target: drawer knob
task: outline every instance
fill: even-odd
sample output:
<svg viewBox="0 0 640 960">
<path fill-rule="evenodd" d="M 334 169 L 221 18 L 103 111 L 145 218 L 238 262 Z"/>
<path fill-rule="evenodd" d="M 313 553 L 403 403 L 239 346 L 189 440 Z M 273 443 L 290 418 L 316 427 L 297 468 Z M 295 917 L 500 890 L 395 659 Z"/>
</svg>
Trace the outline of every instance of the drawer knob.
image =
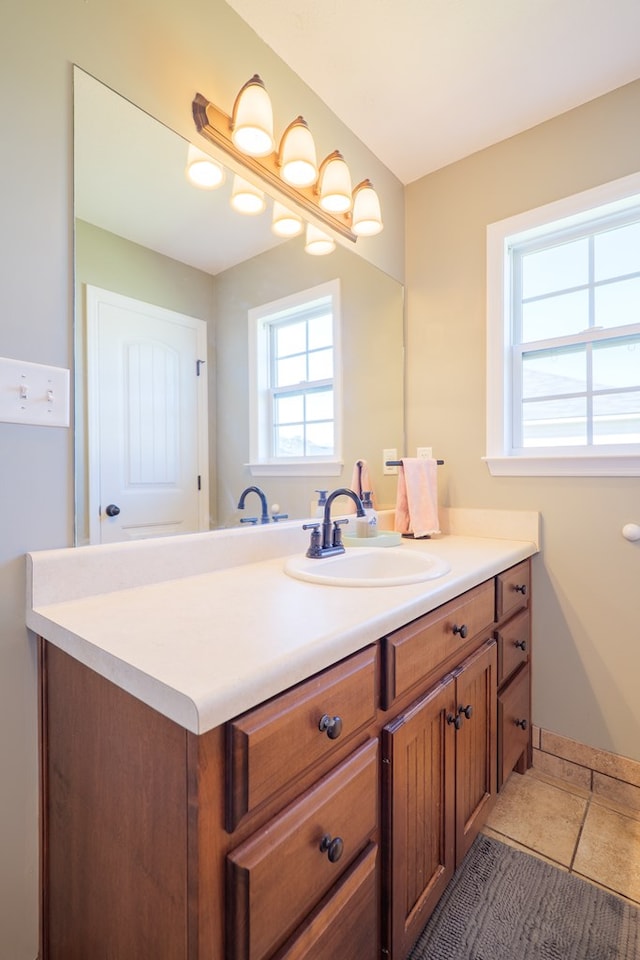
<svg viewBox="0 0 640 960">
<path fill-rule="evenodd" d="M 342 718 L 338 716 L 331 717 L 324 713 L 319 722 L 319 730 L 326 733 L 329 739 L 335 740 L 339 737 L 342 731 Z"/>
<path fill-rule="evenodd" d="M 515 641 L 515 647 L 523 651 L 523 652 L 526 651 L 527 647 L 526 640 L 522 639 L 523 640 L 519 640 Z"/>
<path fill-rule="evenodd" d="M 456 730 L 460 729 L 462 725 L 462 718 L 458 715 L 454 716 L 452 713 L 447 716 L 447 722 L 449 725 L 453 724 Z"/>
<path fill-rule="evenodd" d="M 471 718 L 473 714 L 473 707 L 470 703 L 466 707 L 460 706 L 458 710 L 458 715 L 463 716 L 467 719 Z"/>
<path fill-rule="evenodd" d="M 468 629 L 466 623 L 460 626 L 456 625 L 453 626 L 452 631 L 455 636 L 459 634 L 462 639 L 466 638 L 468 634 Z"/>
<path fill-rule="evenodd" d="M 526 730 L 528 726 L 528 723 L 526 719 L 521 719 L 519 720 L 517 719 L 514 721 L 516 726 L 520 727 L 522 730 Z"/>
<path fill-rule="evenodd" d="M 343 839 L 339 837 L 331 838 L 330 834 L 325 834 L 322 839 L 320 846 L 320 851 L 327 854 L 328 858 L 331 863 L 335 863 L 341 858 L 344 847 Z"/>
<path fill-rule="evenodd" d="M 514 586 L 515 593 L 516 592 L 521 593 L 524 597 L 527 593 L 527 585 L 525 584 L 518 584 Z"/>
</svg>

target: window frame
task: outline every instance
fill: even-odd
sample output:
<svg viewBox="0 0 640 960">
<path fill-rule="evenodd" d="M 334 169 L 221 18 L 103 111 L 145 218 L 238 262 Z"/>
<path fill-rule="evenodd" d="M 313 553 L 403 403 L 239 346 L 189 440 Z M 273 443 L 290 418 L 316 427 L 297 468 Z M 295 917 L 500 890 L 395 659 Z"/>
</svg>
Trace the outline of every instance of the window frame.
<svg viewBox="0 0 640 960">
<path fill-rule="evenodd" d="M 249 370 L 249 462 L 247 466 L 253 476 L 340 476 L 343 470 L 342 445 L 342 421 L 343 417 L 342 386 L 340 279 L 335 279 L 248 310 Z M 334 454 L 327 456 L 278 458 L 269 455 L 271 434 L 273 430 L 273 420 L 270 343 L 272 326 L 280 320 L 288 319 L 287 315 L 294 319 L 296 309 L 302 314 L 311 302 L 327 298 L 331 299 L 333 326 Z"/>
<path fill-rule="evenodd" d="M 640 172 L 506 219 L 487 226 L 487 276 L 486 455 L 483 459 L 494 476 L 640 476 L 640 444 L 622 444 L 586 452 L 578 447 L 574 453 L 569 446 L 553 452 L 548 448 L 514 449 L 511 442 L 513 413 L 512 340 L 512 298 L 509 247 L 583 225 L 597 219 L 618 214 L 635 205 L 640 205 Z"/>
</svg>

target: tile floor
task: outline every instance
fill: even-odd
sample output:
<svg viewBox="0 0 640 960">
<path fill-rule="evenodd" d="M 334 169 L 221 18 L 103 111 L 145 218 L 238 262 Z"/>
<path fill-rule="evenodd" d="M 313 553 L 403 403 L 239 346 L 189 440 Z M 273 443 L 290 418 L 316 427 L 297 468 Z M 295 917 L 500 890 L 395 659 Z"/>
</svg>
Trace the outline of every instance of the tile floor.
<svg viewBox="0 0 640 960">
<path fill-rule="evenodd" d="M 533 768 L 523 776 L 514 772 L 506 784 L 484 828 L 486 834 L 548 861 L 640 906 L 640 810 L 626 807 L 567 782 L 554 779 Z"/>
</svg>

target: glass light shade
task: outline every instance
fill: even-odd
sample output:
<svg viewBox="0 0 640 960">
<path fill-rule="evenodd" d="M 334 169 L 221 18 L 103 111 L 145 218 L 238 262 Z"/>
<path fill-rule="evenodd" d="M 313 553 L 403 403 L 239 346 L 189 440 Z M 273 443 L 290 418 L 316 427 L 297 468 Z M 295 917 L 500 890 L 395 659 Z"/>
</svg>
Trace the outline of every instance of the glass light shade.
<svg viewBox="0 0 640 960">
<path fill-rule="evenodd" d="M 264 194 L 261 190 L 251 183 L 236 175 L 234 179 L 230 201 L 231 205 L 237 212 L 245 214 L 253 215 L 262 213 L 266 208 L 266 203 Z"/>
<path fill-rule="evenodd" d="M 358 184 L 354 190 L 353 197 L 352 231 L 359 236 L 372 236 L 380 232 L 383 228 L 379 198 L 370 181 L 367 179 Z"/>
<path fill-rule="evenodd" d="M 225 175 L 224 167 L 190 143 L 188 150 L 186 173 L 187 178 L 193 185 L 202 189 L 215 189 L 223 183 Z"/>
<path fill-rule="evenodd" d="M 273 111 L 269 96 L 260 77 L 256 73 L 241 89 L 236 99 L 233 110 L 231 139 L 235 146 L 244 153 L 251 156 L 262 157 L 272 153 L 275 146 L 273 131 Z"/>
<path fill-rule="evenodd" d="M 293 213 L 282 204 L 277 201 L 274 201 L 273 209 L 272 230 L 276 235 L 284 237 L 291 237 L 299 235 L 303 229 L 303 223 L 302 218 L 298 215 Z"/>
<path fill-rule="evenodd" d="M 316 150 L 312 135 L 305 120 L 300 116 L 285 129 L 281 140 L 279 153 L 280 171 L 282 179 L 293 186 L 300 187 L 312 186 L 316 181 L 318 176 Z"/>
<path fill-rule="evenodd" d="M 305 250 L 308 253 L 314 255 L 325 255 L 331 253 L 335 248 L 335 241 L 329 236 L 320 230 L 312 224 L 308 224 L 306 229 Z"/>
<path fill-rule="evenodd" d="M 344 213 L 350 210 L 352 205 L 352 188 L 350 171 L 340 152 L 336 150 L 325 158 L 320 166 L 319 181 L 319 204 L 321 208 L 330 213 Z"/>
</svg>

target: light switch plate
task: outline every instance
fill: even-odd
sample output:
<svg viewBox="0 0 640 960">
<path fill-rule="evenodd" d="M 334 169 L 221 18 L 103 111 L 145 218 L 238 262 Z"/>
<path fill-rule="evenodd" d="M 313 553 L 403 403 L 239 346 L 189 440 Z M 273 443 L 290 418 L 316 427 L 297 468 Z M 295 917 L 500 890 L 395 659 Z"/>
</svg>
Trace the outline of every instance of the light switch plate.
<svg viewBox="0 0 640 960">
<path fill-rule="evenodd" d="M 432 447 L 417 447 L 416 455 L 418 459 L 432 459 Z"/>
<path fill-rule="evenodd" d="M 0 421 L 6 422 L 53 426 L 69 427 L 70 373 L 68 369 L 12 359 L 0 357 Z"/>
</svg>

